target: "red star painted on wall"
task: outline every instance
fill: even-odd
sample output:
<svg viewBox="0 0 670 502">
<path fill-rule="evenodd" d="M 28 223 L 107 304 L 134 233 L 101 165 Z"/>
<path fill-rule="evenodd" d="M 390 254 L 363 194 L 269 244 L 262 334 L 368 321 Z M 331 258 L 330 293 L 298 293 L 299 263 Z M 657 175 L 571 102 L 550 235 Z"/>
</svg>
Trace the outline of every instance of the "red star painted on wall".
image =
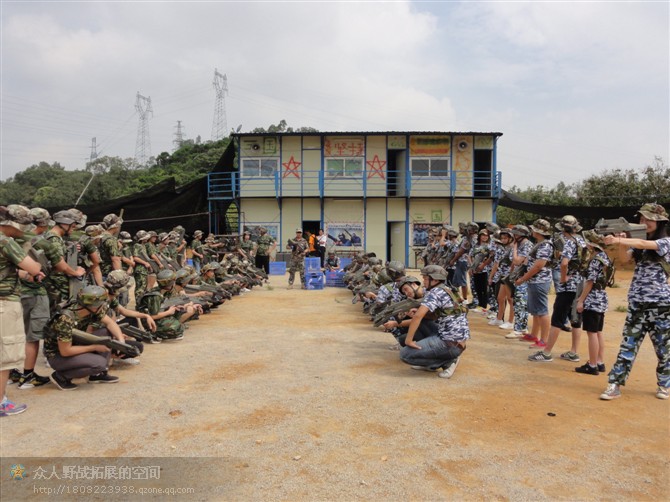
<svg viewBox="0 0 670 502">
<path fill-rule="evenodd" d="M 298 168 L 301 164 L 301 162 L 297 162 L 292 155 L 288 163 L 281 163 L 285 169 L 283 174 L 283 178 L 285 178 L 289 175 L 294 175 L 298 179 L 300 179 L 300 174 L 299 176 Z"/>
<path fill-rule="evenodd" d="M 382 180 L 385 180 L 383 169 L 387 163 L 386 161 L 381 161 L 377 155 L 375 155 L 372 161 L 368 161 L 366 162 L 370 169 L 368 174 L 367 179 L 369 179 L 375 175 L 379 175 Z"/>
</svg>

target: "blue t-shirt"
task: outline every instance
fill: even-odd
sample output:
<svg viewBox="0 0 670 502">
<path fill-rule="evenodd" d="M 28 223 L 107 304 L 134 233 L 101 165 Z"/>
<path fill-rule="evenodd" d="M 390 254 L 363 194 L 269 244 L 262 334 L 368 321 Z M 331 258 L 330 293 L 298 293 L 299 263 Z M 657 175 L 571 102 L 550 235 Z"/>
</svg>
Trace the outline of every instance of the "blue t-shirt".
<svg viewBox="0 0 670 502">
<path fill-rule="evenodd" d="M 644 260 L 637 262 L 635 268 L 630 288 L 628 294 L 628 302 L 634 307 L 636 303 L 651 303 L 665 305 L 670 305 L 670 285 L 668 285 L 668 277 L 659 262 L 649 261 Z M 656 241 L 659 249 L 655 251 L 649 250 L 648 253 L 657 253 L 665 263 L 670 263 L 670 237 L 666 237 Z"/>
</svg>

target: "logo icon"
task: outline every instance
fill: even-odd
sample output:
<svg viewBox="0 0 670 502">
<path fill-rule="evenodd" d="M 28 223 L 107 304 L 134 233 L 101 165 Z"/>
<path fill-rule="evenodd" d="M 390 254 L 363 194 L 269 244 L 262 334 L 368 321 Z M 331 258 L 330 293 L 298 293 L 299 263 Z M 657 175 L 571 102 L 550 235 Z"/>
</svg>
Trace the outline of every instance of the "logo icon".
<svg viewBox="0 0 670 502">
<path fill-rule="evenodd" d="M 10 475 L 12 480 L 23 480 L 26 475 L 26 470 L 23 464 L 12 464 L 10 470 Z"/>
</svg>

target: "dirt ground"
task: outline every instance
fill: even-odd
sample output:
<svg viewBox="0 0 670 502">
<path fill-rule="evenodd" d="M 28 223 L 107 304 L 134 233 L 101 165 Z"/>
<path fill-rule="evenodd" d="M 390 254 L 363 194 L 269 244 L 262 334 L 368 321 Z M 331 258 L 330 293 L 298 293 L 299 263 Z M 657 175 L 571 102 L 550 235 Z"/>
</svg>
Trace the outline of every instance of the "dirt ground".
<svg viewBox="0 0 670 502">
<path fill-rule="evenodd" d="M 393 337 L 373 328 L 345 288 L 327 288 L 322 291 L 286 290 L 286 278 L 273 276 L 269 285 L 237 298 L 192 325 L 183 341 L 147 346 L 139 367 L 112 367 L 122 381 L 115 385 L 82 385 L 74 392 L 60 392 L 51 385 L 24 391 L 9 387 L 9 397 L 30 406 L 25 414 L 0 420 L 0 439 L 3 461 L 3 500 L 39 497 L 17 493 L 18 482 L 8 484 L 5 465 L 25 457 L 153 457 L 157 463 L 195 457 L 207 460 L 195 471 L 184 468 L 181 482 L 199 481 L 199 492 L 182 500 L 604 500 L 666 500 L 669 486 L 670 402 L 655 399 L 655 358 L 650 342 L 645 340 L 622 398 L 608 403 L 597 399 L 608 377 L 575 374 L 575 364 L 557 358 L 551 363 L 527 362 L 528 344 L 504 339 L 505 331 L 487 325 L 483 315 L 469 314 L 472 339 L 453 378 L 445 381 L 430 373 L 414 371 L 399 361 L 398 352 L 389 350 Z M 618 272 L 618 288 L 610 289 L 610 312 L 606 315 L 607 367 L 614 361 L 625 314 L 615 310 L 623 305 L 631 273 Z M 570 335 L 563 333 L 554 353 L 568 350 Z M 584 362 L 588 350 L 583 336 L 580 353 Z"/>
</svg>

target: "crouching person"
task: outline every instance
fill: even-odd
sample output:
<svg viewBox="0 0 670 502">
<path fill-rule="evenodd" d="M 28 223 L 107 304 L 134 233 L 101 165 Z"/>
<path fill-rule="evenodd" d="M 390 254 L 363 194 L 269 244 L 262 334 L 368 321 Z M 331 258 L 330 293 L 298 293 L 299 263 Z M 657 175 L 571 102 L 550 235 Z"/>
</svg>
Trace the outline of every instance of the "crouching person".
<svg viewBox="0 0 670 502">
<path fill-rule="evenodd" d="M 108 295 L 106 290 L 99 286 L 87 286 L 79 291 L 76 302 L 65 308 L 58 314 L 52 317 L 45 329 L 44 352 L 51 368 L 55 370 L 49 378 L 60 390 L 74 390 L 78 387 L 71 379 L 89 377 L 89 383 L 117 383 L 118 377 L 107 374 L 110 362 L 111 350 L 104 345 L 78 345 L 73 338 L 73 328 L 86 332 L 95 325 L 103 324 L 106 330 L 100 330 L 94 334 L 103 335 L 102 331 L 107 331 L 122 342 L 122 335 L 117 325 L 106 315 L 108 307 Z"/>
<path fill-rule="evenodd" d="M 155 322 L 156 328 L 154 335 L 159 340 L 183 340 L 184 326 L 180 321 L 178 317 L 180 309 L 176 304 L 168 306 L 163 304 L 175 284 L 176 276 L 175 272 L 171 270 L 163 270 L 157 276 L 157 286 L 147 291 L 141 298 L 138 307 L 139 311 L 150 315 Z"/>
<path fill-rule="evenodd" d="M 441 369 L 437 375 L 441 378 L 450 378 L 454 372 L 466 347 L 466 343 L 470 336 L 469 326 L 466 315 L 468 308 L 462 305 L 454 294 L 445 284 L 448 272 L 438 265 L 430 265 L 420 270 L 426 291 L 420 306 L 412 318 L 404 345 L 400 352 L 400 357 L 402 361 L 410 365 L 415 369 L 427 371 L 437 371 Z M 422 323 L 429 319 L 435 321 L 432 325 L 432 335 L 422 339 L 419 345 L 413 340 Z"/>
</svg>

